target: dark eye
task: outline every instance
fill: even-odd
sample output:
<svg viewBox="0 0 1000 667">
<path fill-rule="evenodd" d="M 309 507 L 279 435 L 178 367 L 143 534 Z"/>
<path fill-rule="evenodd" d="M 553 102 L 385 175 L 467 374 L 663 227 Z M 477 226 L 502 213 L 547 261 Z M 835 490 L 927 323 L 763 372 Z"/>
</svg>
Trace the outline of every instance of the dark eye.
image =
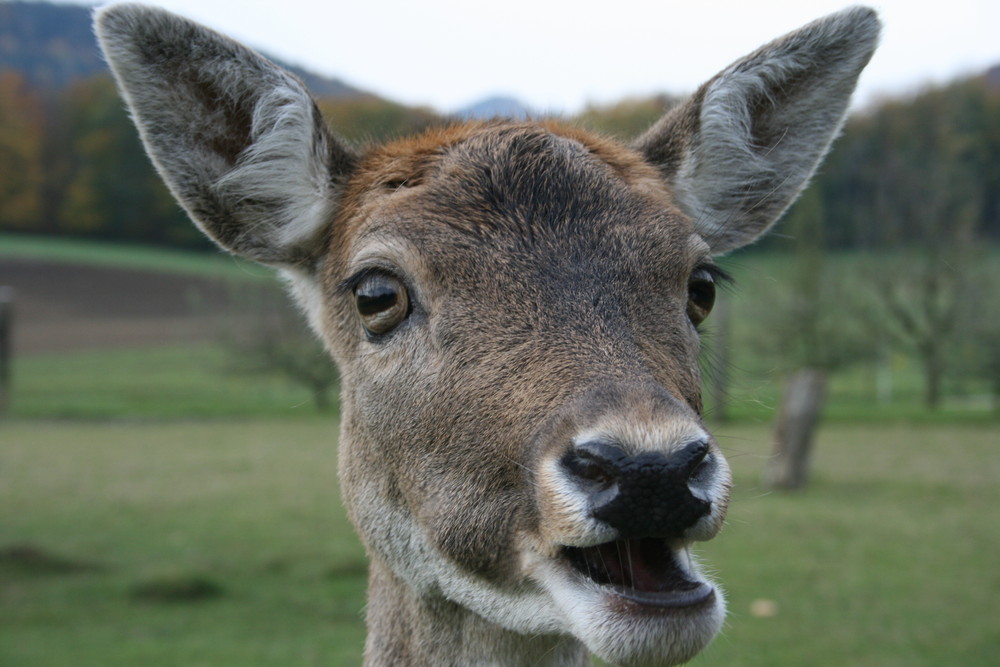
<svg viewBox="0 0 1000 667">
<path fill-rule="evenodd" d="M 391 276 L 383 274 L 372 274 L 361 281 L 355 289 L 355 297 L 356 307 L 365 329 L 372 335 L 382 335 L 390 332 L 405 320 L 410 310 L 408 292 L 402 282 Z"/>
<path fill-rule="evenodd" d="M 687 313 L 690 320 L 696 326 L 705 320 L 711 311 L 715 301 L 716 290 L 713 274 L 705 269 L 698 269 L 690 276 L 688 287 L 688 294 Z"/>
</svg>

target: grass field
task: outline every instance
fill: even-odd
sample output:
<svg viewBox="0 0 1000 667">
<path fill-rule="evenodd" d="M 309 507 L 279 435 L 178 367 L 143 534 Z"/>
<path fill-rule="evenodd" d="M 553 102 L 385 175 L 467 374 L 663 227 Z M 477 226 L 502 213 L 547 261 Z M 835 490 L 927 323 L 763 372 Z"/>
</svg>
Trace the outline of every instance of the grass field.
<svg viewBox="0 0 1000 667">
<path fill-rule="evenodd" d="M 0 566 L 0 665 L 351 665 L 360 662 L 365 566 L 362 551 L 339 508 L 335 471 L 336 424 L 332 420 L 210 423 L 100 424 L 21 422 L 0 427 Z"/>
<path fill-rule="evenodd" d="M 123 419 L 155 419 L 192 417 L 279 416 L 293 417 L 316 414 L 309 391 L 273 373 L 249 375 L 236 371 L 233 352 L 215 342 L 196 344 L 83 351 L 26 356 L 16 361 L 10 415 L 20 418 Z M 831 380 L 830 397 L 823 414 L 828 422 L 878 423 L 888 421 L 998 424 L 998 415 L 987 396 L 974 403 L 960 396 L 950 397 L 937 412 L 928 411 L 920 401 L 920 375 L 911 368 L 902 369 L 896 374 L 897 394 L 890 403 L 877 402 L 866 368 L 856 368 L 836 374 Z M 760 423 L 770 421 L 778 407 L 782 386 L 782 374 L 776 372 L 754 376 L 738 373 L 731 389 L 730 416 L 738 422 Z"/>
<path fill-rule="evenodd" d="M 137 423 L 7 422 L 0 430 L 0 664 L 25 666 L 78 665 L 356 665 L 361 658 L 364 558 L 338 504 L 335 477 L 335 424 L 328 418 Z M 995 554 L 1000 553 L 1000 464 L 994 427 L 840 425 L 825 429 L 818 447 L 814 482 L 804 494 L 765 494 L 757 480 L 768 449 L 766 428 L 742 426 L 723 429 L 719 436 L 736 470 L 737 487 L 726 531 L 700 551 L 727 589 L 732 609 L 725 632 L 696 665 L 993 665 L 1000 650 L 995 598 L 1000 586 Z M 774 601 L 778 613 L 760 618 L 749 611 L 756 600 Z"/>
<path fill-rule="evenodd" d="M 17 360 L 10 411 L 14 417 L 94 420 L 113 419 L 150 420 L 196 418 L 282 416 L 292 418 L 317 414 L 311 395 L 303 386 L 293 384 L 276 373 L 245 373 L 235 371 L 233 352 L 218 344 L 206 343 L 147 348 L 91 351 L 38 355 Z"/>
<path fill-rule="evenodd" d="M 208 339 L 182 345 L 110 346 L 18 356 L 9 411 L 0 418 L 0 666 L 358 665 L 362 651 L 365 559 L 339 504 L 336 477 L 336 411 L 320 415 L 307 391 L 273 374 L 236 374 L 231 351 Z M 995 665 L 1000 654 L 1000 570 L 995 566 L 1000 547 L 1000 426 L 988 402 L 973 402 L 982 389 L 971 383 L 952 392 L 943 410 L 929 413 L 919 403 L 920 375 L 902 359 L 894 366 L 892 401 L 877 402 L 874 377 L 864 368 L 847 369 L 833 376 L 810 487 L 798 494 L 768 494 L 758 481 L 769 451 L 769 423 L 780 398 L 781 375 L 736 354 L 731 413 L 737 423 L 716 429 L 735 471 L 737 485 L 726 531 L 701 549 L 703 559 L 728 591 L 731 612 L 724 632 L 694 665 L 880 666 Z M 223 257 L 0 236 L 0 262 L 5 255 L 232 280 L 260 276 Z M 743 322 L 754 309 L 767 309 L 757 285 L 789 269 L 765 254 L 737 267 Z"/>
</svg>

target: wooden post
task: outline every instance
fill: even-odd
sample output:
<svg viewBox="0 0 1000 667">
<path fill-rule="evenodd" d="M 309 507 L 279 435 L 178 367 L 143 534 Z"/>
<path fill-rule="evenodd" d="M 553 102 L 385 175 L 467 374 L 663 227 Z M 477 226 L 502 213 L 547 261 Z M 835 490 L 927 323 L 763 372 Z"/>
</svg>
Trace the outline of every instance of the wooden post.
<svg viewBox="0 0 1000 667">
<path fill-rule="evenodd" d="M 0 286 L 0 415 L 6 412 L 10 398 L 12 354 L 12 341 L 14 289 L 10 287 Z"/>
<path fill-rule="evenodd" d="M 798 489 L 804 487 L 807 481 L 811 451 L 816 428 L 825 398 L 826 374 L 821 370 L 805 368 L 795 372 L 789 380 L 782 403 L 776 427 L 773 454 L 764 472 L 764 483 L 767 487 L 782 489 Z"/>
</svg>

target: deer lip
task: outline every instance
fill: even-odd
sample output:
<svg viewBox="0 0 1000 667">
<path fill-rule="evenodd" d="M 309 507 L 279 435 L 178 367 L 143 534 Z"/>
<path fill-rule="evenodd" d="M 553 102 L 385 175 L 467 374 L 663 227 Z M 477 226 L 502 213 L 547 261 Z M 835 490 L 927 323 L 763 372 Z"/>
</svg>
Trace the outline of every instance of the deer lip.
<svg viewBox="0 0 1000 667">
<path fill-rule="evenodd" d="M 678 552 L 663 539 L 644 538 L 613 541 L 589 547 L 563 547 L 561 556 L 576 572 L 606 589 L 619 598 L 646 607 L 678 609 L 691 607 L 711 601 L 715 596 L 714 588 L 707 583 L 693 580 L 678 561 Z"/>
</svg>

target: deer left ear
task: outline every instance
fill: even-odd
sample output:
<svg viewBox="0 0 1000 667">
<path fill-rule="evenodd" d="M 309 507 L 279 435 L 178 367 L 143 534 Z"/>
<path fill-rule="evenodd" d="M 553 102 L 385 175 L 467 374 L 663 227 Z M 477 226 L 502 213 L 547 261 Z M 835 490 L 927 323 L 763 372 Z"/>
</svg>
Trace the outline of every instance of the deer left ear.
<svg viewBox="0 0 1000 667">
<path fill-rule="evenodd" d="M 765 46 L 724 70 L 701 88 L 687 103 L 671 111 L 635 142 L 634 147 L 662 172 L 680 205 L 717 255 L 752 242 L 771 226 L 802 191 L 841 128 L 858 76 L 874 53 L 881 25 L 874 10 L 857 6 L 821 19 Z"/>
<path fill-rule="evenodd" d="M 332 219 L 341 188 L 357 161 L 352 152 L 330 135 L 309 93 L 295 77 L 243 46 L 200 25 L 156 8 L 120 3 L 99 11 L 94 18 L 97 35 L 147 150 L 160 175 L 200 229 L 222 247 L 239 255 L 281 268 L 310 270 L 322 249 L 322 237 Z"/>
</svg>

